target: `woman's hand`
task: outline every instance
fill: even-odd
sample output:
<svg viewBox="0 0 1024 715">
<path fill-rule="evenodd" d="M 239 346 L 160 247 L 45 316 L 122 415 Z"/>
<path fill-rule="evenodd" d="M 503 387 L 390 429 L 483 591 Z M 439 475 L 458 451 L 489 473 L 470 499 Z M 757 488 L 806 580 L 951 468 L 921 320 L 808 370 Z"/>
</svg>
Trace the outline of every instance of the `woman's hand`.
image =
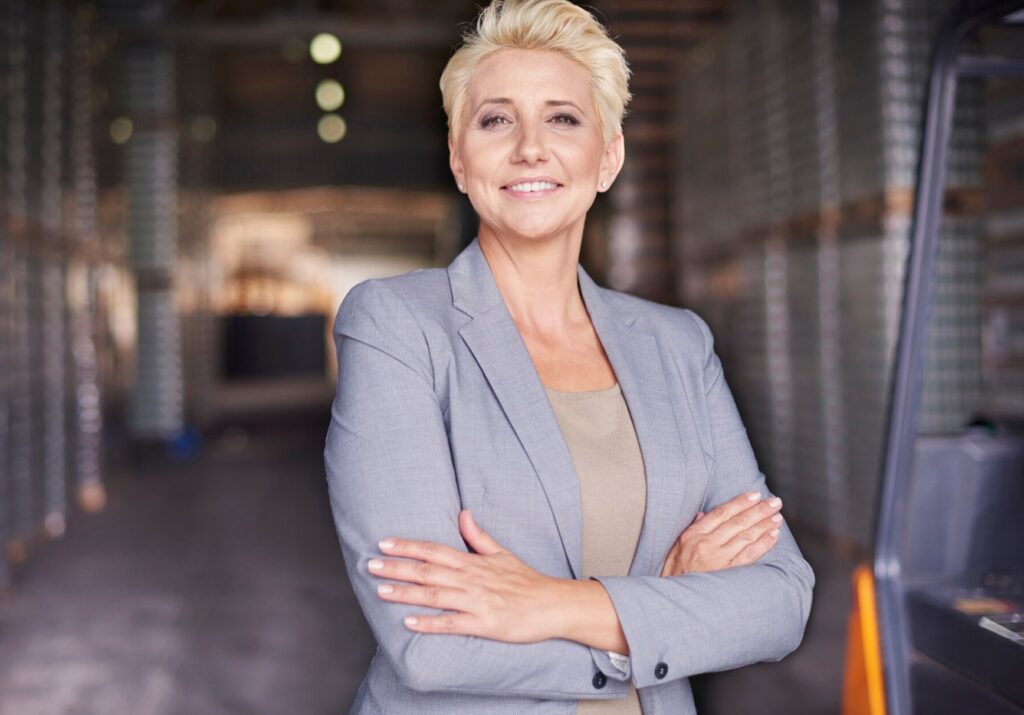
<svg viewBox="0 0 1024 715">
<path fill-rule="evenodd" d="M 754 563 L 776 543 L 782 518 L 779 512 L 783 503 L 776 497 L 764 501 L 756 491 L 737 496 L 706 514 L 699 512 L 696 518 L 678 538 L 665 560 L 661 573 L 662 577 L 679 575 L 684 573 L 714 571 Z"/>
<path fill-rule="evenodd" d="M 477 525 L 467 509 L 459 514 L 460 530 L 465 541 L 476 553 L 467 553 L 436 543 L 389 538 L 380 542 L 381 550 L 390 556 L 410 558 L 416 561 L 374 559 L 369 562 L 370 574 L 407 584 L 379 584 L 379 596 L 386 600 L 452 611 L 437 615 L 417 615 L 406 619 L 406 626 L 415 631 L 479 636 L 502 641 L 520 643 L 538 642 L 552 637 L 553 597 L 559 580 L 537 572 L 500 545 Z"/>
</svg>

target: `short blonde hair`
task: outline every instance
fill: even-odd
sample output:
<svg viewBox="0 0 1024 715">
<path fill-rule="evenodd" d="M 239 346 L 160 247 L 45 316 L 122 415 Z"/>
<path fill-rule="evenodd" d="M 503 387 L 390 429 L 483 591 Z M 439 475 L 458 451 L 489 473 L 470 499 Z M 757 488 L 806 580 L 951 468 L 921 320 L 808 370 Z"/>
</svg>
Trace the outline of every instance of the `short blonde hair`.
<svg viewBox="0 0 1024 715">
<path fill-rule="evenodd" d="M 462 126 L 466 97 L 470 76 L 479 62 L 503 49 L 534 49 L 560 52 L 581 65 L 588 73 L 593 90 L 598 117 L 606 145 L 620 130 L 631 95 L 628 88 L 630 70 L 623 49 L 608 34 L 604 26 L 586 10 L 566 0 L 493 0 L 478 16 L 475 27 L 463 35 L 463 44 L 451 57 L 440 78 L 443 106 L 448 118 L 449 133 L 453 134 Z"/>
</svg>

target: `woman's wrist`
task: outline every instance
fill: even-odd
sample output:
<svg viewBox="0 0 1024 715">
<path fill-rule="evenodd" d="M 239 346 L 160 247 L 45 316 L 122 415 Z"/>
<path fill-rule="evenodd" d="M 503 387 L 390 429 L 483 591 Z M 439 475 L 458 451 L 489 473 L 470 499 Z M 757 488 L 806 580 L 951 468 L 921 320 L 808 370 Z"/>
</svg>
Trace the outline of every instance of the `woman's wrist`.
<svg viewBox="0 0 1024 715">
<path fill-rule="evenodd" d="M 629 649 L 612 601 L 605 588 L 598 580 L 589 579 L 554 579 L 551 586 L 550 609 L 550 629 L 553 637 L 574 641 L 592 647 L 628 655 Z"/>
</svg>

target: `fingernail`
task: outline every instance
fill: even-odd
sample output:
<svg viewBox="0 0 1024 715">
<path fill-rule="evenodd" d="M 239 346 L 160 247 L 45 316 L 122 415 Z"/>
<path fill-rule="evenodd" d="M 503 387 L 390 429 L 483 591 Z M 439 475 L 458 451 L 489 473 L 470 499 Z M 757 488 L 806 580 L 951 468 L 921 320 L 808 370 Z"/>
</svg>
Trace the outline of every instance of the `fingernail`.
<svg viewBox="0 0 1024 715">
<path fill-rule="evenodd" d="M 779 533 L 779 529 L 772 529 L 770 533 L 770 535 L 774 538 L 778 536 L 780 532 Z"/>
<path fill-rule="evenodd" d="M 781 506 L 782 503 L 780 498 L 774 497 L 768 501 L 769 507 L 773 507 L 773 508 Z"/>
<path fill-rule="evenodd" d="M 379 594 L 388 594 L 393 592 L 394 590 L 393 586 L 386 584 L 378 585 L 378 590 L 377 588 Z"/>
<path fill-rule="evenodd" d="M 774 514 L 771 518 L 772 522 L 778 523 L 782 521 L 783 517 L 779 514 Z"/>
<path fill-rule="evenodd" d="M 395 547 L 395 541 L 389 538 L 380 541 L 378 545 L 382 549 L 389 549 Z"/>
<path fill-rule="evenodd" d="M 749 493 L 748 493 L 747 497 L 750 501 L 754 501 L 759 500 L 760 496 L 759 492 L 754 491 Z"/>
<path fill-rule="evenodd" d="M 404 621 L 406 625 L 416 625 L 418 621 L 416 617 L 409 616 L 411 617 L 405 617 Z"/>
<path fill-rule="evenodd" d="M 374 570 L 378 570 L 382 569 L 384 565 L 382 561 L 377 559 L 371 559 L 368 563 L 369 569 Z"/>
</svg>

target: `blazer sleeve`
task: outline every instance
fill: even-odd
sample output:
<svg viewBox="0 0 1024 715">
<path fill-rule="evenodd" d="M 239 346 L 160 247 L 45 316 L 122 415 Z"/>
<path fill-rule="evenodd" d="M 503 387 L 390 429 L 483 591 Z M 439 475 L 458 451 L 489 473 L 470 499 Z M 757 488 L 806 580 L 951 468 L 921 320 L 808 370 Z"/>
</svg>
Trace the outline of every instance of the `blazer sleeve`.
<svg viewBox="0 0 1024 715">
<path fill-rule="evenodd" d="M 595 577 L 609 592 L 628 643 L 632 677 L 637 689 L 700 673 L 731 669 L 756 662 L 781 660 L 801 643 L 811 605 L 815 577 L 784 520 L 776 544 L 754 564 L 711 572 L 682 574 L 677 576 Z M 713 447 L 714 466 L 702 510 L 706 511 L 748 490 L 768 494 L 764 475 L 759 469 L 745 429 L 726 381 L 707 324 L 693 312 L 685 309 L 676 314 L 695 321 L 703 337 L 702 372 L 706 412 L 697 409 L 694 414 L 707 416 Z"/>
<path fill-rule="evenodd" d="M 444 610 L 385 601 L 377 595 L 376 586 L 386 580 L 368 573 L 367 560 L 383 555 L 376 544 L 387 535 L 434 542 L 467 552 L 457 521 L 461 503 L 442 410 L 434 391 L 433 369 L 426 336 L 403 300 L 379 278 L 358 283 L 347 295 L 339 309 L 334 326 L 338 365 L 338 380 L 325 447 L 325 464 L 330 503 L 347 573 L 360 606 L 381 649 L 405 686 L 418 691 L 441 691 L 564 700 L 621 698 L 626 695 L 627 683 L 610 681 L 595 688 L 595 662 L 588 647 L 570 640 L 552 639 L 530 644 L 516 644 L 472 636 L 413 632 L 402 621 L 410 614 L 440 614 Z"/>
</svg>

